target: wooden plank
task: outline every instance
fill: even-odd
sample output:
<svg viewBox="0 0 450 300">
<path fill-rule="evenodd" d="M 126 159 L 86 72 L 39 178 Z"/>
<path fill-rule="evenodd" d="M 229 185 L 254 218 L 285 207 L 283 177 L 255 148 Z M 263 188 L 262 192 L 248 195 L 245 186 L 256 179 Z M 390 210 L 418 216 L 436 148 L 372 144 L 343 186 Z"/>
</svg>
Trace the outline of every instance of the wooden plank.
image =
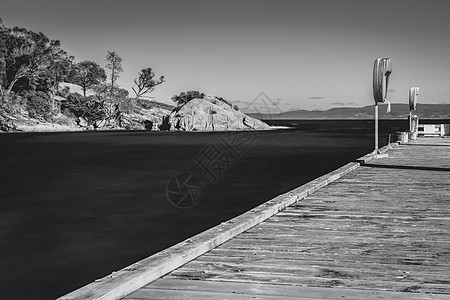
<svg viewBox="0 0 450 300">
<path fill-rule="evenodd" d="M 190 262 L 178 270 L 171 273 L 171 276 L 188 273 L 193 272 L 195 276 L 207 276 L 204 278 L 218 278 L 223 275 L 236 279 L 237 274 L 240 276 L 253 274 L 255 280 L 264 281 L 264 278 L 260 278 L 261 274 L 269 274 L 273 276 L 279 276 L 277 275 L 300 277 L 304 279 L 308 277 L 312 280 L 323 277 L 337 279 L 350 278 L 354 284 L 356 279 L 360 279 L 362 284 L 366 284 L 374 281 L 383 282 L 381 281 L 395 282 L 397 281 L 419 283 L 434 283 L 436 286 L 441 285 L 449 292 L 448 285 L 450 281 L 449 276 L 442 274 L 448 274 L 448 267 L 444 265 L 438 266 L 422 266 L 405 264 L 403 265 L 383 263 L 385 264 L 352 262 L 340 260 L 325 260 L 321 261 L 314 257 L 308 260 L 284 260 L 278 259 L 244 262 L 237 263 L 223 260 L 217 261 L 206 261 L 202 260 Z"/>
<path fill-rule="evenodd" d="M 283 300 L 291 300 L 298 299 L 298 297 L 294 297 L 273 295 L 269 295 L 257 296 L 253 295 L 232 293 L 224 291 L 215 291 L 177 290 L 171 289 L 169 290 L 155 289 L 150 291 L 148 290 L 139 290 L 134 292 L 131 296 L 124 298 L 130 300 L 184 300 L 188 299 L 197 300 L 221 300 L 225 299 L 229 300 L 248 299 Z M 301 298 L 310 300 L 315 298 Z"/>
<path fill-rule="evenodd" d="M 308 259 L 299 260 L 288 258 L 270 258 L 253 255 L 246 259 L 241 259 L 234 257 L 206 257 L 192 261 L 183 266 L 181 269 L 186 270 L 193 270 L 197 268 L 204 270 L 228 270 L 231 272 L 242 272 L 246 271 L 253 272 L 264 272 L 271 270 L 275 273 L 281 273 L 300 272 L 304 274 L 309 273 L 319 273 L 324 269 L 338 269 L 345 273 L 353 275 L 360 278 L 373 276 L 372 275 L 385 277 L 394 276 L 394 277 L 425 278 L 435 281 L 450 283 L 450 268 L 444 264 L 438 266 L 434 265 L 424 265 L 421 258 L 410 257 L 402 259 L 390 264 L 385 263 L 377 264 L 371 262 L 361 263 L 356 255 L 354 261 L 341 260 L 329 258 L 320 260 L 311 255 Z"/>
<path fill-rule="evenodd" d="M 382 290 L 389 291 L 406 292 L 411 291 L 425 293 L 449 294 L 450 292 L 448 285 L 444 284 L 425 283 L 408 281 L 373 279 L 374 280 L 348 278 L 325 277 L 286 273 L 258 272 L 237 272 L 215 271 L 189 270 L 178 269 L 164 276 L 164 278 L 187 280 L 214 281 L 241 282 L 255 284 L 274 284 L 297 285 L 316 287 L 362 289 Z"/>
<path fill-rule="evenodd" d="M 421 270 L 425 270 L 429 269 L 434 271 L 446 269 L 450 272 L 450 266 L 448 262 L 450 255 L 448 248 L 441 252 L 427 251 L 420 252 L 412 249 L 409 251 L 392 251 L 383 247 L 364 247 L 354 248 L 346 247 L 342 250 L 338 248 L 324 247 L 304 247 L 295 251 L 282 251 L 281 247 L 271 250 L 264 246 L 262 249 L 252 248 L 247 248 L 243 252 L 242 249 L 222 248 L 212 251 L 197 259 L 201 261 L 207 260 L 219 262 L 224 262 L 236 260 L 248 261 L 267 260 L 275 259 L 284 260 L 293 260 L 297 265 L 303 261 L 323 261 L 336 263 L 345 262 L 347 266 L 355 263 L 358 265 L 365 264 L 372 265 L 376 261 L 380 268 L 386 268 L 382 265 L 413 267 Z M 411 261 L 418 260 L 413 264 Z M 334 255 L 330 256 L 331 252 Z"/>
<path fill-rule="evenodd" d="M 337 288 L 317 288 L 301 286 L 295 286 L 272 284 L 250 284 L 238 282 L 206 281 L 168 279 L 158 279 L 150 286 L 145 287 L 141 290 L 124 298 L 129 300 L 134 299 L 157 299 L 155 298 L 144 298 L 150 295 L 155 296 L 156 290 L 162 290 L 167 293 L 163 293 L 157 294 L 163 297 L 167 294 L 172 294 L 174 290 L 186 295 L 185 292 L 190 291 L 217 292 L 226 293 L 222 299 L 232 299 L 229 294 L 233 295 L 239 299 L 246 299 L 242 296 L 251 296 L 251 299 L 270 299 L 266 296 L 271 296 L 284 299 L 287 297 L 295 299 L 344 299 L 353 300 L 368 299 L 366 300 L 385 299 L 447 299 L 440 295 L 431 295 L 416 293 L 410 293 L 392 292 L 373 290 L 364 290 Z M 189 299 L 188 297 L 182 299 Z"/>
<path fill-rule="evenodd" d="M 246 299 L 254 299 L 277 300 L 291 300 L 298 299 L 298 297 L 278 296 L 267 295 L 259 296 L 245 294 L 241 294 L 218 291 L 206 291 L 184 290 L 173 290 L 175 289 L 168 290 L 158 289 L 150 290 L 139 290 L 134 292 L 131 296 L 124 298 L 130 300 L 183 300 L 187 299 L 198 300 L 210 300 L 208 299 L 217 300 L 221 300 L 225 299 L 229 300 Z M 310 300 L 315 298 L 301 298 Z"/>
<path fill-rule="evenodd" d="M 375 264 L 356 264 L 351 265 L 346 262 L 307 261 L 301 262 L 294 262 L 287 260 L 273 260 L 269 262 L 260 261 L 256 262 L 242 262 L 239 264 L 232 262 L 216 262 L 194 261 L 189 263 L 182 268 L 171 273 L 171 276 L 192 272 L 199 275 L 198 270 L 201 270 L 202 274 L 208 278 L 215 276 L 227 276 L 234 273 L 239 273 L 239 275 L 253 274 L 257 277 L 262 274 L 280 275 L 287 276 L 299 276 L 303 278 L 309 278 L 319 281 L 324 278 L 340 280 L 345 279 L 349 279 L 354 283 L 359 280 L 360 284 L 364 284 L 377 281 L 384 282 L 388 285 L 392 282 L 404 284 L 407 283 L 418 285 L 425 283 L 434 285 L 450 292 L 450 275 L 442 275 L 449 271 L 448 268 L 440 267 L 441 272 L 422 270 L 418 268 L 412 268 L 408 266 L 392 266 L 383 265 L 374 267 Z"/>
<path fill-rule="evenodd" d="M 419 253 L 413 250 L 409 252 L 406 251 L 399 253 L 396 250 L 394 255 L 385 251 L 383 252 L 368 248 L 364 249 L 347 249 L 339 251 L 341 249 L 333 249 L 333 256 L 330 256 L 330 249 L 319 247 L 305 247 L 303 251 L 282 251 L 263 249 L 246 249 L 246 252 L 239 249 L 225 249 L 221 247 L 210 252 L 198 258 L 198 261 L 215 262 L 226 262 L 229 260 L 244 261 L 282 259 L 294 260 L 296 264 L 303 264 L 312 263 L 319 266 L 322 263 L 339 264 L 346 266 L 350 266 L 357 265 L 370 268 L 388 268 L 402 270 L 413 271 L 418 270 L 424 272 L 433 273 L 450 274 L 449 264 L 437 259 L 426 261 L 426 259 L 433 258 L 438 258 L 443 255 L 447 256 L 447 261 L 450 257 L 450 253 L 447 249 L 445 253 L 441 254 L 433 252 L 425 252 Z M 418 260 L 416 264 L 411 264 L 414 259 Z"/>
<path fill-rule="evenodd" d="M 447 265 L 450 258 L 448 248 L 438 249 L 431 247 L 419 247 L 408 247 L 400 245 L 396 247 L 381 245 L 373 245 L 366 243 L 357 244 L 353 243 L 349 245 L 333 243 L 328 244 L 324 243 L 309 244 L 304 243 L 296 247 L 288 247 L 285 245 L 236 245 L 220 248 L 227 252 L 238 251 L 244 251 L 252 255 L 257 255 L 261 252 L 268 251 L 281 255 L 290 255 L 301 258 L 303 254 L 306 259 L 312 255 L 323 256 L 336 257 L 349 255 L 360 256 L 359 260 L 364 261 L 378 260 L 385 259 L 386 262 L 394 262 L 408 264 L 412 264 L 414 259 L 414 264 L 419 265 L 430 266 Z"/>
<path fill-rule="evenodd" d="M 385 247 L 385 245 L 371 245 L 367 243 L 357 244 L 352 243 L 349 245 L 332 243 L 334 244 L 318 243 L 309 246 L 306 243 L 297 247 L 286 247 L 286 245 L 239 245 L 224 247 L 220 248 L 227 252 L 238 251 L 244 251 L 251 255 L 257 255 L 261 252 L 267 251 L 275 253 L 275 255 L 290 255 L 300 260 L 303 254 L 306 259 L 313 255 L 321 256 L 336 257 L 349 255 L 360 256 L 359 261 L 383 260 L 384 258 L 386 262 L 399 262 L 407 264 L 412 264 L 413 262 L 417 265 L 431 266 L 448 265 L 449 256 L 448 248 L 442 249 L 434 249 L 431 247 L 426 247 L 422 250 L 416 250 L 417 248 L 409 248 L 400 246 L 396 247 Z"/>
</svg>

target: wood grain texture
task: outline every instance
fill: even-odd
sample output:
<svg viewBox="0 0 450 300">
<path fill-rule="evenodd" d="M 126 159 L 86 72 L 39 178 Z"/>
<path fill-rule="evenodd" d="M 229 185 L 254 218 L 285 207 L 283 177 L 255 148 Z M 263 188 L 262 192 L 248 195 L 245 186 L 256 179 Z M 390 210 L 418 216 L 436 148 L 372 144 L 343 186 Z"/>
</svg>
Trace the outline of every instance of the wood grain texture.
<svg viewBox="0 0 450 300">
<path fill-rule="evenodd" d="M 385 158 L 375 158 L 369 155 L 358 160 L 362 166 L 322 188 L 226 242 L 129 295 L 125 299 L 339 299 L 450 299 L 450 138 L 420 138 L 410 143 L 382 149 L 390 155 Z"/>
<path fill-rule="evenodd" d="M 150 290 L 146 287 L 135 293 L 131 299 L 203 299 L 188 293 L 195 292 L 199 295 L 209 293 L 212 297 L 208 299 L 311 299 L 352 299 L 356 300 L 365 299 L 369 300 L 380 299 L 409 299 L 413 300 L 418 299 L 445 299 L 445 294 L 439 297 L 431 298 L 424 294 L 417 294 L 371 290 L 361 290 L 338 288 L 323 288 L 275 284 L 259 283 L 249 284 L 240 282 L 206 281 L 168 279 L 159 279 L 153 283 Z"/>
</svg>

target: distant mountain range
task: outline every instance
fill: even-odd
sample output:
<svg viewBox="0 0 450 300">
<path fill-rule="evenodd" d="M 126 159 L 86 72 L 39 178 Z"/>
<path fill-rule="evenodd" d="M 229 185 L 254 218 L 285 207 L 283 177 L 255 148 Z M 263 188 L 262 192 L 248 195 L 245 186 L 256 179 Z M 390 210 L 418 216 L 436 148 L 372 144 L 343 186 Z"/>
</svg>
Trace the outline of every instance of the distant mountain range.
<svg viewBox="0 0 450 300">
<path fill-rule="evenodd" d="M 279 113 L 267 114 L 269 113 L 246 113 L 255 118 L 264 120 L 273 119 L 370 119 L 374 118 L 374 105 L 359 108 L 347 107 L 332 108 L 324 111 L 316 110 L 298 110 Z M 441 119 L 446 118 L 450 118 L 450 104 L 417 104 L 417 110 L 412 113 L 417 115 L 422 119 L 428 119 L 437 118 Z M 379 117 L 382 119 L 398 119 L 407 118 L 409 114 L 409 104 L 391 104 L 391 113 L 386 113 L 387 105 L 379 105 Z"/>
</svg>

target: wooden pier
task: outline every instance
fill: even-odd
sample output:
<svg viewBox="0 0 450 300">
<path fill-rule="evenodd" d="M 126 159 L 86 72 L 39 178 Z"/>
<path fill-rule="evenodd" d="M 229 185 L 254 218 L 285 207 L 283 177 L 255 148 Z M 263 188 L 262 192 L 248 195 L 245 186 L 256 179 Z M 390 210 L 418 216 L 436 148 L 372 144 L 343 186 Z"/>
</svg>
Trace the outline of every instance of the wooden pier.
<svg viewBox="0 0 450 300">
<path fill-rule="evenodd" d="M 238 217 L 64 296 L 59 299 L 125 299 L 129 300 L 168 299 L 450 299 L 450 138 L 421 138 L 407 143 L 383 148 L 389 157 L 375 159 L 369 155 L 264 204 Z"/>
</svg>

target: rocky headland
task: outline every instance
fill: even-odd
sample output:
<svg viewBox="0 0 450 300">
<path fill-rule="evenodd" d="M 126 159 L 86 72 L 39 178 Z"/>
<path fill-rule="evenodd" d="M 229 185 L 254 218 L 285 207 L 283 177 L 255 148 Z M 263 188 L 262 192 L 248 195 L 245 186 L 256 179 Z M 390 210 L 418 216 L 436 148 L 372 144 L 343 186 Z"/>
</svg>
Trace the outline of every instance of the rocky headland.
<svg viewBox="0 0 450 300">
<path fill-rule="evenodd" d="M 124 107 L 103 101 L 102 106 L 107 112 L 103 118 L 93 121 L 86 117 L 67 112 L 68 103 L 73 102 L 67 95 L 78 95 L 83 102 L 90 97 L 94 100 L 98 95 L 94 90 L 86 90 L 86 97 L 82 96 L 83 92 L 81 86 L 69 83 L 60 83 L 58 87 L 59 93 L 51 98 L 52 114 L 46 117 L 38 116 L 28 113 L 26 105 L 1 105 L 0 110 L 0 132 L 36 132 L 102 130 L 154 130 L 187 131 L 226 131 L 249 130 L 265 130 L 271 128 L 266 123 L 240 112 L 237 107 L 220 97 L 198 93 L 198 97 L 175 106 L 155 101 L 128 98 L 128 106 Z"/>
</svg>

